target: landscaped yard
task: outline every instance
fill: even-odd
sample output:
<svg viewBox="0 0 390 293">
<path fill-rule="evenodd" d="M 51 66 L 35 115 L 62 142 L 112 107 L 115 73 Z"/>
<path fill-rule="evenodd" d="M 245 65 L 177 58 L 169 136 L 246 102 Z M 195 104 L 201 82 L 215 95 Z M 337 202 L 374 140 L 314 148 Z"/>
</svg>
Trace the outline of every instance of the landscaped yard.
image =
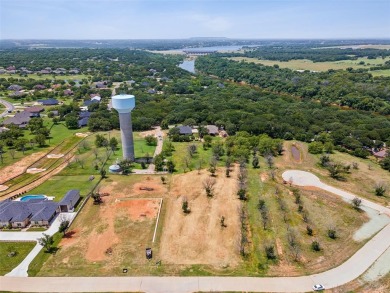
<svg viewBox="0 0 390 293">
<path fill-rule="evenodd" d="M 0 275 L 2 276 L 8 273 L 22 262 L 23 260 L 34 247 L 37 244 L 34 242 L 0 242 Z M 12 257 L 12 252 L 17 253 Z"/>
</svg>

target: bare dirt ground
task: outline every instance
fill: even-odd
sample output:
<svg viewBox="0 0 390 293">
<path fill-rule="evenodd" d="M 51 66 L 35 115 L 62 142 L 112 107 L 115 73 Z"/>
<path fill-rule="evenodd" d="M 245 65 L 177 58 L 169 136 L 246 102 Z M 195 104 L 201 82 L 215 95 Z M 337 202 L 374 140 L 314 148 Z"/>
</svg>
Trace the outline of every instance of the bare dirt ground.
<svg viewBox="0 0 390 293">
<path fill-rule="evenodd" d="M 62 157 L 65 155 L 63 154 L 51 154 L 47 155 L 47 158 L 53 159 L 57 159 Z"/>
<path fill-rule="evenodd" d="M 238 247 L 240 231 L 239 214 L 240 203 L 236 194 L 237 179 L 236 181 L 237 167 L 235 167 L 231 178 L 226 178 L 222 169 L 217 171 L 216 184 L 214 190 L 214 195 L 211 199 L 207 197 L 201 182 L 209 177 L 209 173 L 204 169 L 200 175 L 195 171 L 175 176 L 171 185 L 171 190 L 168 201 L 167 215 L 163 229 L 160 250 L 161 259 L 166 263 L 183 264 L 207 264 L 220 267 L 225 266 L 234 267 L 239 263 L 240 259 L 238 252 Z M 188 201 L 192 213 L 184 214 L 182 210 L 182 203 L 184 196 Z M 226 228 L 221 227 L 220 220 L 223 215 L 225 218 Z"/>
<path fill-rule="evenodd" d="M 21 174 L 24 173 L 27 167 L 44 155 L 44 152 L 39 152 L 32 154 L 25 157 L 11 165 L 1 168 L 0 173 L 0 183 L 8 180 L 13 177 Z"/>
<path fill-rule="evenodd" d="M 155 136 L 156 132 L 155 130 L 150 130 L 148 131 L 140 132 L 139 134 L 141 137 L 145 137 L 151 135 Z"/>
<path fill-rule="evenodd" d="M 76 133 L 74 134 L 78 137 L 86 137 L 91 133 Z"/>
<path fill-rule="evenodd" d="M 42 172 L 46 171 L 46 169 L 36 168 L 30 168 L 26 170 L 26 173 L 33 174 L 41 173 Z"/>
</svg>

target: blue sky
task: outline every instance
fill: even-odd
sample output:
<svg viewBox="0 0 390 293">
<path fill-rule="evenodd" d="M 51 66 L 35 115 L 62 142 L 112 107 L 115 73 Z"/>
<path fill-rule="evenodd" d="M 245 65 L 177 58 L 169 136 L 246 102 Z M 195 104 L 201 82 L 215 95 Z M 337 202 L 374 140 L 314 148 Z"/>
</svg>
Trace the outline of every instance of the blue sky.
<svg viewBox="0 0 390 293">
<path fill-rule="evenodd" d="M 236 38 L 379 38 L 390 38 L 390 0 L 227 0 L 59 0 L 0 0 L 0 39 L 131 39 L 209 37 L 214 36 Z"/>
</svg>

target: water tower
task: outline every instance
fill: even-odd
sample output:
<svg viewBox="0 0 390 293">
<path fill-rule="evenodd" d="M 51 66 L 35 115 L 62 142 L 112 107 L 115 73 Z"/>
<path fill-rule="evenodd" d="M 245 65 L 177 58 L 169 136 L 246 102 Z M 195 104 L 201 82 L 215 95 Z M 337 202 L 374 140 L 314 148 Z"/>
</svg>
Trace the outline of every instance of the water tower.
<svg viewBox="0 0 390 293">
<path fill-rule="evenodd" d="M 132 128 L 131 114 L 131 110 L 135 107 L 135 95 L 119 94 L 121 95 L 116 95 L 112 97 L 112 107 L 117 110 L 119 114 L 119 118 L 121 134 L 123 154 L 123 159 L 129 159 L 134 161 L 135 157 L 134 152 L 134 146 Z"/>
</svg>

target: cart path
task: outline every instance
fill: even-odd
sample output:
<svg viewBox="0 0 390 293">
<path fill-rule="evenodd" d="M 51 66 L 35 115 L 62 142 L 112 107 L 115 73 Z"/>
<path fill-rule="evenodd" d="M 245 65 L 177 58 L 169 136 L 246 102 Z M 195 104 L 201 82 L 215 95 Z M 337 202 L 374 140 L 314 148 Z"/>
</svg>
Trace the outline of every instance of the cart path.
<svg viewBox="0 0 390 293">
<path fill-rule="evenodd" d="M 0 99 L 0 103 L 4 105 L 6 108 L 4 112 L 0 114 L 0 118 L 4 117 L 8 115 L 8 111 L 13 111 L 14 109 L 14 108 L 13 104 L 2 99 Z"/>
<path fill-rule="evenodd" d="M 0 277 L 0 290 L 9 291 L 50 292 L 108 292 L 112 291 L 119 292 L 147 292 L 160 293 L 164 292 L 183 293 L 201 291 L 207 292 L 214 291 L 239 291 L 262 292 L 304 292 L 311 291 L 314 284 L 322 284 L 327 288 L 333 288 L 347 283 L 359 277 L 390 247 L 390 224 L 388 224 L 350 258 L 340 266 L 318 274 L 298 277 L 172 277 L 37 277 L 33 278 L 13 277 Z M 288 171 L 282 174 L 285 180 L 292 180 L 294 184 L 304 186 L 317 186 L 347 199 L 355 198 L 353 194 L 332 187 L 322 183 L 316 176 L 310 173 L 301 171 Z M 390 213 L 389 209 L 366 200 L 362 203 L 386 214 Z"/>
</svg>

